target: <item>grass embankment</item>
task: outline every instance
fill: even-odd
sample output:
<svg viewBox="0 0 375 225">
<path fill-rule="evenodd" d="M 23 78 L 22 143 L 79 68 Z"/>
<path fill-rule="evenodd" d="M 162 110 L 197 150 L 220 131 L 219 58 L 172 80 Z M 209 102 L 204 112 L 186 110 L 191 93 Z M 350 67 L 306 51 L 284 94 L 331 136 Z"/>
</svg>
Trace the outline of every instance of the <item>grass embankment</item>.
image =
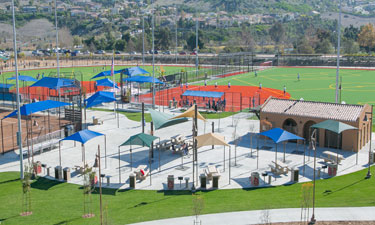
<svg viewBox="0 0 375 225">
<path fill-rule="evenodd" d="M 204 111 L 200 112 L 203 117 L 207 119 L 220 119 L 231 116 L 234 114 L 238 113 L 236 112 L 209 112 Z M 119 111 L 119 113 L 124 115 L 130 120 L 136 121 L 139 122 L 141 121 L 142 113 L 140 112 L 127 112 Z M 146 122 L 151 122 L 152 120 L 150 113 L 145 113 L 145 116 Z M 104 109 L 98 108 L 91 108 L 91 110 L 113 112 L 113 110 Z"/>
<path fill-rule="evenodd" d="M 19 216 L 22 204 L 22 192 L 21 183 L 18 178 L 19 172 L 5 172 L 0 174 L 0 221 L 5 224 L 100 224 L 98 190 L 94 192 L 92 199 L 92 209 L 96 216 L 89 219 L 83 219 L 83 192 L 80 186 L 39 178 L 32 185 L 31 194 L 33 215 L 24 217 Z M 104 211 L 110 224 L 123 224 L 151 220 L 192 215 L 193 199 L 192 194 L 187 191 L 152 191 L 130 190 L 118 190 L 104 189 L 103 196 Z M 220 190 L 197 192 L 204 200 L 204 214 L 234 211 L 251 210 L 278 208 L 301 207 L 302 184 L 292 184 L 294 185 L 265 188 L 253 189 Z M 344 207 L 375 206 L 375 197 L 374 193 L 375 179 L 364 179 L 367 169 L 355 173 L 329 179 L 317 181 L 316 190 L 316 207 Z"/>
</svg>

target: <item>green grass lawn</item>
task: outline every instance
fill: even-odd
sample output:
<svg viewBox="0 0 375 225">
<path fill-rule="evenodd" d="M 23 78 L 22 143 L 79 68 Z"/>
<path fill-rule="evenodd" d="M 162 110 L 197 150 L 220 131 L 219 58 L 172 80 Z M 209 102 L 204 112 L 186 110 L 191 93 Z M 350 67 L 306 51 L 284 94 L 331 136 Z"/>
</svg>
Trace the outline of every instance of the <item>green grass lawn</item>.
<svg viewBox="0 0 375 225">
<path fill-rule="evenodd" d="M 22 194 L 21 183 L 16 172 L 5 172 L 0 174 L 0 221 L 4 224 L 99 224 L 99 196 L 97 191 L 93 194 L 92 203 L 93 210 L 96 216 L 90 219 L 83 219 L 83 192 L 80 186 L 72 184 L 62 183 L 41 178 L 37 179 L 32 185 L 31 195 L 33 215 L 25 217 L 20 217 Z M 103 201 L 105 212 L 108 216 L 108 224 L 124 224 L 152 220 L 192 215 L 193 201 L 192 193 L 185 191 L 152 191 L 103 189 Z M 198 192 L 204 200 L 203 214 L 236 211 L 292 207 L 299 208 L 301 204 L 302 184 L 292 184 L 294 185 L 265 188 L 253 189 L 219 190 Z M 324 180 L 317 181 L 316 192 L 316 207 L 344 207 L 375 206 L 375 197 L 374 193 L 375 179 L 364 180 L 367 169 L 355 173 Z"/>
<path fill-rule="evenodd" d="M 103 68 L 102 66 L 92 67 L 81 67 L 65 68 L 61 68 L 60 71 L 63 72 L 70 73 L 77 72 L 81 72 L 83 75 L 83 80 L 85 81 L 89 81 L 91 77 L 103 71 L 106 71 L 111 69 L 111 65 L 107 65 L 107 66 Z M 46 77 L 47 76 L 52 72 L 56 74 L 56 68 L 53 69 L 42 69 L 36 70 L 20 71 L 21 76 L 22 75 L 26 75 L 36 77 L 39 72 L 42 76 L 43 71 Z M 181 69 L 184 69 L 186 71 L 196 70 L 195 69 L 194 67 L 181 67 L 167 66 L 163 66 L 164 71 L 165 70 L 166 74 L 169 74 L 181 72 Z M 15 75 L 13 74 L 15 73 L 7 72 L 2 77 L 1 79 L 5 79 Z M 159 66 L 155 66 L 155 72 L 156 76 L 159 76 L 160 67 Z M 117 70 L 130 67 L 131 66 L 115 66 L 115 70 Z M 151 73 L 152 73 L 152 66 L 145 66 L 144 69 Z M 118 81 L 120 79 L 120 75 L 116 75 Z M 81 76 L 76 79 L 81 80 Z M 13 83 L 16 81 L 10 81 L 12 82 L 7 82 L 9 83 Z M 1 82 L 3 82 L 3 80 L 0 81 Z"/>
<path fill-rule="evenodd" d="M 284 85 L 293 99 L 298 99 L 303 98 L 307 100 L 335 102 L 335 93 L 336 69 L 306 68 L 273 68 L 268 70 L 258 72 L 258 76 L 254 77 L 254 73 L 248 74 L 249 73 L 225 78 L 209 82 L 208 84 L 212 85 L 217 81 L 219 85 L 227 85 L 228 81 L 230 81 L 232 85 L 241 85 L 258 86 L 261 82 L 263 87 L 273 88 L 282 90 Z M 344 101 L 348 104 L 375 104 L 375 71 L 361 70 L 354 70 L 340 69 L 340 76 L 342 76 L 342 101 Z M 297 74 L 300 73 L 300 81 L 297 80 Z"/>
</svg>

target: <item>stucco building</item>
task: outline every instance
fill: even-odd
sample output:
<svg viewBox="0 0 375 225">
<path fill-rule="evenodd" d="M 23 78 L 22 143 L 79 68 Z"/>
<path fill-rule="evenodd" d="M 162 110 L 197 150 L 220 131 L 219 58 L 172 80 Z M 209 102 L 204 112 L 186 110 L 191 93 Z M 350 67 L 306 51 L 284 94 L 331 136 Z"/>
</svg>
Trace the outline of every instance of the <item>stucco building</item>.
<svg viewBox="0 0 375 225">
<path fill-rule="evenodd" d="M 366 105 L 338 104 L 334 103 L 297 100 L 280 99 L 274 98 L 269 98 L 262 106 L 260 109 L 260 132 L 273 128 L 278 127 L 305 138 L 307 142 L 310 138 L 312 132 L 310 128 L 313 124 L 319 123 L 329 119 L 332 120 L 336 120 L 358 128 L 358 130 L 349 130 L 342 132 L 339 143 L 339 148 L 344 150 L 355 151 L 359 150 L 370 141 L 371 129 L 371 106 Z M 330 131 L 322 129 L 319 129 L 317 137 L 317 142 L 320 147 L 327 147 L 336 148 L 338 143 L 338 135 Z"/>
</svg>

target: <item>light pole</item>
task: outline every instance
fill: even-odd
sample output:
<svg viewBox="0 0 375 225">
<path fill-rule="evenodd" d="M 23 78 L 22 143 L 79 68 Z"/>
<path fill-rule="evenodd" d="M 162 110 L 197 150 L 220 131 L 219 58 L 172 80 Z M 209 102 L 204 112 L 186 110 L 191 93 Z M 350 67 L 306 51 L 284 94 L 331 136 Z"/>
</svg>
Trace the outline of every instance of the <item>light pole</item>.
<svg viewBox="0 0 375 225">
<path fill-rule="evenodd" d="M 369 150 L 369 154 L 368 171 L 366 176 L 366 180 L 367 179 L 371 178 L 371 173 L 370 169 L 371 163 L 371 155 L 372 151 L 371 150 L 372 134 L 372 125 L 373 109 L 373 105 L 371 105 L 371 113 L 367 112 L 365 114 L 365 119 L 363 120 L 367 121 L 367 115 L 370 114 L 371 114 L 370 123 L 370 139 Z"/>
<path fill-rule="evenodd" d="M 144 34 L 145 30 L 144 32 L 144 16 L 142 13 L 142 63 L 144 68 L 145 59 L 144 57 L 145 49 Z"/>
<path fill-rule="evenodd" d="M 153 68 L 152 73 L 153 78 L 152 87 L 152 107 L 154 110 L 155 106 L 155 68 L 154 61 L 155 63 L 155 58 L 154 53 L 155 55 L 154 42 L 154 2 L 152 2 L 152 35 L 152 64 Z"/>
<path fill-rule="evenodd" d="M 58 42 L 58 28 L 57 11 L 57 0 L 55 0 L 55 8 L 54 12 L 55 16 L 55 24 L 56 40 L 56 52 L 57 68 L 57 77 L 60 78 L 60 72 L 59 61 Z M 58 87 L 58 98 L 60 102 L 61 100 L 61 96 L 60 87 Z"/>
<path fill-rule="evenodd" d="M 23 162 L 22 141 L 22 134 L 20 105 L 19 86 L 19 80 L 17 56 L 17 45 L 16 40 L 17 42 L 16 34 L 15 19 L 14 0 L 12 0 L 12 10 L 13 30 L 13 41 L 14 55 L 15 69 L 16 75 L 15 73 L 16 79 L 16 95 L 17 115 L 18 129 L 17 136 L 17 140 L 19 148 L 20 164 L 20 176 L 21 180 L 24 179 L 23 166 Z"/>
<path fill-rule="evenodd" d="M 336 78 L 336 86 L 335 99 L 335 103 L 338 103 L 339 97 L 338 99 L 339 91 L 339 75 L 340 57 L 340 50 L 341 32 L 341 6 L 342 0 L 340 0 L 339 3 L 339 13 L 338 26 L 337 31 L 338 29 L 338 38 L 337 55 L 337 61 Z"/>
<path fill-rule="evenodd" d="M 312 133 L 310 142 L 312 142 L 312 147 L 314 151 L 314 162 L 313 179 L 313 210 L 311 219 L 309 223 L 309 225 L 315 224 L 316 221 L 315 216 L 315 196 L 316 174 L 316 140 L 316 129 L 314 129 L 314 131 Z"/>
</svg>

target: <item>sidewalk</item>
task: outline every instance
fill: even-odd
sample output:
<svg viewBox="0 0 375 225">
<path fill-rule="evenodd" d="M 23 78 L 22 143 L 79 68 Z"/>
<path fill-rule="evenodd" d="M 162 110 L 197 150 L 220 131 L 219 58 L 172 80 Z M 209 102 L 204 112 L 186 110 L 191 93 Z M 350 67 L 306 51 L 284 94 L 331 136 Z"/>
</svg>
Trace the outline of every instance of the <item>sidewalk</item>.
<svg viewBox="0 0 375 225">
<path fill-rule="evenodd" d="M 231 212 L 227 213 L 209 214 L 203 215 L 199 217 L 203 225 L 240 225 L 255 224 L 283 222 L 296 222 L 301 221 L 301 208 L 288 208 L 286 209 L 260 210 L 253 211 Z M 317 221 L 375 221 L 375 207 L 344 207 L 342 208 L 316 208 L 315 213 L 315 217 Z M 194 219 L 193 215 L 188 217 L 183 217 L 138 223 L 135 225 L 155 225 L 159 224 L 168 225 L 190 225 L 194 223 Z M 312 210 L 310 208 L 310 215 L 307 217 L 310 221 Z"/>
</svg>

